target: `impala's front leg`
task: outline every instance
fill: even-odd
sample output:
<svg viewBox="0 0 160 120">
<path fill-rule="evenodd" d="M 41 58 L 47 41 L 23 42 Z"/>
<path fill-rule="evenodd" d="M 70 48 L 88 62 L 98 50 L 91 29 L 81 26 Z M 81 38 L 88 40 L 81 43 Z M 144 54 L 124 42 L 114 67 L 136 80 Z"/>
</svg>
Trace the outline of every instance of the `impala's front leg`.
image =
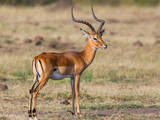
<svg viewBox="0 0 160 120">
<path fill-rule="evenodd" d="M 75 88 L 76 96 L 77 110 L 77 114 L 81 115 L 79 114 L 81 114 L 80 110 L 79 99 L 79 86 L 80 78 L 80 74 L 79 74 L 75 76 Z"/>
<path fill-rule="evenodd" d="M 75 115 L 74 103 L 75 99 L 75 77 L 73 77 L 75 76 L 71 77 L 71 83 L 72 97 L 72 112 L 71 112 L 74 119 Z"/>
</svg>

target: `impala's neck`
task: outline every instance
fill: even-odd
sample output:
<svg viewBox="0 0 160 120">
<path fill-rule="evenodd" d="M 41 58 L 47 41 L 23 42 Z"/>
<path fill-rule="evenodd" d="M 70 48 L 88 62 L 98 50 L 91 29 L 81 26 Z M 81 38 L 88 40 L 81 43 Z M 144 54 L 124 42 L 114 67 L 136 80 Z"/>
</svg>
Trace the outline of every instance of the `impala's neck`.
<svg viewBox="0 0 160 120">
<path fill-rule="evenodd" d="M 85 48 L 81 53 L 83 58 L 85 63 L 86 63 L 87 66 L 89 66 L 92 62 L 95 56 L 96 51 L 92 45 L 89 39 L 88 38 L 87 43 Z"/>
</svg>

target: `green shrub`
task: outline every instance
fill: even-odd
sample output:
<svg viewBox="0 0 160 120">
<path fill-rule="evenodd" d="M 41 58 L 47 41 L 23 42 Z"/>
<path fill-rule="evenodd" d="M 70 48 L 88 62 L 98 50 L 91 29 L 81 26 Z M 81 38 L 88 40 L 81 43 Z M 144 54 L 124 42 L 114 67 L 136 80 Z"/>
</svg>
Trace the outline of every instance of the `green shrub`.
<svg viewBox="0 0 160 120">
<path fill-rule="evenodd" d="M 158 5 L 160 2 L 160 0 L 83 0 L 79 1 L 75 0 L 66 0 L 65 2 L 67 2 L 72 3 L 70 2 L 79 3 L 87 4 L 96 3 L 105 4 L 116 5 L 123 4 L 138 5 L 144 5 L 151 6 Z M 60 0 L 0 0 L 0 4 L 15 5 L 34 5 L 38 4 L 41 5 L 45 5 L 56 2 L 57 1 L 59 2 Z M 61 0 L 63 3 L 64 1 L 65 0 Z"/>
<path fill-rule="evenodd" d="M 84 71 L 83 75 L 82 73 L 81 81 L 90 82 L 93 80 L 93 73 L 89 71 Z"/>
<path fill-rule="evenodd" d="M 49 4 L 56 1 L 57 0 L 0 0 L 0 4 L 14 5 L 33 5 L 37 4 L 44 5 Z"/>
<path fill-rule="evenodd" d="M 151 6 L 158 5 L 160 2 L 160 0 L 120 0 L 120 3 L 123 4 L 129 4 L 142 5 L 146 5 Z"/>
</svg>

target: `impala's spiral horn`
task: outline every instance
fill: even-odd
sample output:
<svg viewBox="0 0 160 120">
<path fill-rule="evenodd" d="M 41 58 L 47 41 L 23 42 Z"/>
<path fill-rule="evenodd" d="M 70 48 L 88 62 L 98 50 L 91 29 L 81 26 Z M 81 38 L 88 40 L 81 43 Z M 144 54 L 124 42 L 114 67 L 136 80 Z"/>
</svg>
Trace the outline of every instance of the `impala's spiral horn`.
<svg viewBox="0 0 160 120">
<path fill-rule="evenodd" d="M 101 30 L 105 22 L 105 21 L 96 17 L 94 11 L 93 10 L 93 6 L 91 6 L 92 14 L 95 20 L 99 22 L 101 22 L 101 23 L 97 31 L 98 34 Z"/>
<path fill-rule="evenodd" d="M 82 23 L 87 25 L 92 31 L 92 33 L 96 33 L 96 32 L 93 26 L 88 22 L 83 20 L 77 19 L 76 20 L 73 14 L 73 4 L 71 10 L 72 20 L 75 22 Z"/>
</svg>

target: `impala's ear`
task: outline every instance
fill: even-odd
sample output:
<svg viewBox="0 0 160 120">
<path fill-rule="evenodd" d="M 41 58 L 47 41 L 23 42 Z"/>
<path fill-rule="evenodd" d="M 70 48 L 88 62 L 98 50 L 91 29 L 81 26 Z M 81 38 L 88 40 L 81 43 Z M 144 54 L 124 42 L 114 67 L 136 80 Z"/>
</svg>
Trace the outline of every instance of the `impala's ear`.
<svg viewBox="0 0 160 120">
<path fill-rule="evenodd" d="M 103 36 L 103 34 L 105 30 L 105 29 L 101 31 L 100 30 L 100 35 Z"/>
<path fill-rule="evenodd" d="M 81 31 L 83 35 L 87 36 L 90 40 L 91 37 L 90 34 L 84 30 L 80 28 Z"/>
</svg>

